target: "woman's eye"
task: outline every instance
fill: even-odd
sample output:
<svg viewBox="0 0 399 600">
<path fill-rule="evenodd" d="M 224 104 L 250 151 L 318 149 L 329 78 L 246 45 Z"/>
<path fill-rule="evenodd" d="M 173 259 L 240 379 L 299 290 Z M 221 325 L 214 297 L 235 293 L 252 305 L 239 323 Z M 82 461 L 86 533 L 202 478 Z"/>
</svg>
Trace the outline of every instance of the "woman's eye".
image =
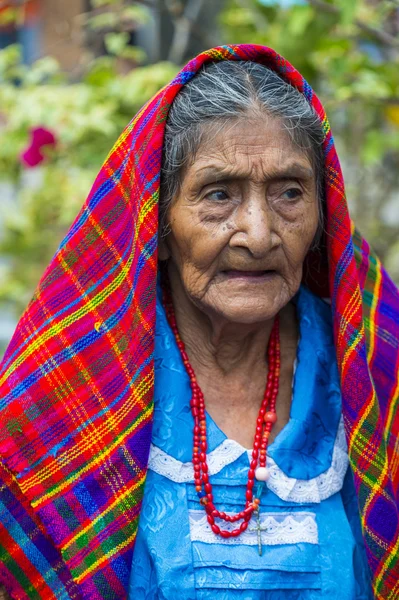
<svg viewBox="0 0 399 600">
<path fill-rule="evenodd" d="M 214 202 L 222 202 L 228 199 L 228 197 L 227 193 L 223 190 L 215 190 L 210 192 L 204 197 Z"/>
<path fill-rule="evenodd" d="M 302 195 L 302 190 L 298 188 L 291 188 L 282 193 L 282 197 L 283 196 L 289 200 L 294 200 L 298 198 L 298 197 Z"/>
</svg>

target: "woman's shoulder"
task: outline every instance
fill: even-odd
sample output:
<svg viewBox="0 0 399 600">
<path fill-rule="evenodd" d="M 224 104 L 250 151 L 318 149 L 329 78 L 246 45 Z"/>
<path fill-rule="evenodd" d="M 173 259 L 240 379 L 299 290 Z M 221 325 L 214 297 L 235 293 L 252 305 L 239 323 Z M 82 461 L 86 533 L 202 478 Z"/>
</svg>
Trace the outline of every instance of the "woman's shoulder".
<svg viewBox="0 0 399 600">
<path fill-rule="evenodd" d="M 315 328 L 321 330 L 332 339 L 332 319 L 331 302 L 329 298 L 322 298 L 313 293 L 306 285 L 302 284 L 299 290 L 293 300 L 297 310 L 297 317 L 301 326 Z"/>
</svg>

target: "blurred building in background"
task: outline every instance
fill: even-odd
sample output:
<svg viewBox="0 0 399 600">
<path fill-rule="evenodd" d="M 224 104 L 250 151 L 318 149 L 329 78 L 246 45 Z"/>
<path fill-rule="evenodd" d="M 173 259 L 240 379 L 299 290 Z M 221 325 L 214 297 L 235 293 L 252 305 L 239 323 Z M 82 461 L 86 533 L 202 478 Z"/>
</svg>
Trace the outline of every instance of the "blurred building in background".
<svg viewBox="0 0 399 600">
<path fill-rule="evenodd" d="M 77 33 L 76 20 L 84 11 L 84 0 L 29 0 L 22 2 L 18 0 L 9 0 L 0 3 L 0 47 L 3 48 L 12 43 L 21 44 L 24 61 L 29 64 L 42 57 L 48 55 L 54 56 L 65 69 L 69 70 L 78 62 L 82 50 L 80 37 Z"/>
<path fill-rule="evenodd" d="M 0 1 L 0 49 L 12 44 L 17 43 L 21 44 L 24 60 L 29 64 L 41 56 L 41 48 L 42 44 L 41 35 L 41 23 L 40 8 L 41 0 L 31 0 L 22 3 L 15 0 L 9 0 L 5 1 Z"/>
<path fill-rule="evenodd" d="M 14 43 L 21 44 L 25 62 L 29 64 L 44 56 L 52 56 L 57 60 L 63 70 L 73 71 L 82 60 L 82 52 L 89 47 L 96 55 L 108 53 L 103 40 L 103 35 L 112 31 L 115 23 L 112 10 L 115 3 L 98 2 L 89 0 L 0 0 L 0 49 Z M 216 17 L 225 4 L 224 0 L 186 0 L 178 1 L 148 0 L 144 2 L 119 2 L 133 9 L 137 6 L 138 24 L 134 18 L 134 10 L 131 11 L 132 17 L 130 27 L 127 21 L 123 30 L 130 34 L 129 44 L 143 48 L 149 62 L 157 62 L 161 60 L 184 61 L 215 43 L 218 32 Z M 89 18 L 103 22 L 102 36 L 98 29 L 87 26 Z M 147 14 L 148 19 L 143 21 L 143 14 Z"/>
</svg>

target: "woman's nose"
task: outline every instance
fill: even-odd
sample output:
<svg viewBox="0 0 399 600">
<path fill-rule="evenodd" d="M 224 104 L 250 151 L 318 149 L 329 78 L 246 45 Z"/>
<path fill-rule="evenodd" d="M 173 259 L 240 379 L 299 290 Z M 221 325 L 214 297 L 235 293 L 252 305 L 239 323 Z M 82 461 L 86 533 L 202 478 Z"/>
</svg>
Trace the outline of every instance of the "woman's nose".
<svg viewBox="0 0 399 600">
<path fill-rule="evenodd" d="M 236 231 L 230 241 L 230 247 L 244 247 L 251 253 L 254 258 L 262 258 L 267 255 L 277 242 L 278 237 L 274 231 L 273 226 L 273 216 L 272 212 L 268 207 L 263 196 L 262 202 L 251 202 L 246 206 L 242 206 L 239 212 L 236 216 Z"/>
</svg>

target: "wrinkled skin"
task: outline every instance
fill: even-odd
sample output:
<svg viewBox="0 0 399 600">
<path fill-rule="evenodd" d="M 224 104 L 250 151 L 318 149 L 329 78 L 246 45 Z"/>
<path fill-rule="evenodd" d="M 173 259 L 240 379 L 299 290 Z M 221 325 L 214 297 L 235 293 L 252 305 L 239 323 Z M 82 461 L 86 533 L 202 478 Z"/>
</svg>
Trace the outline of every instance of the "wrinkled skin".
<svg viewBox="0 0 399 600">
<path fill-rule="evenodd" d="M 174 268 L 178 271 L 185 292 L 197 307 L 212 318 L 241 323 L 260 323 L 272 318 L 291 299 L 298 289 L 302 275 L 302 264 L 317 230 L 318 214 L 314 176 L 310 162 L 304 153 L 293 145 L 279 121 L 269 118 L 262 122 L 243 120 L 232 126 L 227 126 L 207 144 L 201 147 L 194 162 L 184 175 L 180 193 L 173 203 L 169 215 L 169 222 L 172 230 L 167 242 Z M 233 271 L 258 271 L 258 276 L 231 276 Z M 259 277 L 259 271 L 272 270 L 274 274 Z"/>
<path fill-rule="evenodd" d="M 204 394 L 208 410 L 225 432 L 250 448 L 255 420 L 262 397 L 267 369 L 265 351 L 275 315 L 280 313 L 282 346 L 282 370 L 278 400 L 279 430 L 288 419 L 291 394 L 292 366 L 296 354 L 297 328 L 294 310 L 290 302 L 300 286 L 303 263 L 317 230 L 319 218 L 315 179 L 310 158 L 294 144 L 278 119 L 264 115 L 255 119 L 243 118 L 236 122 L 227 123 L 215 133 L 206 136 L 194 160 L 183 174 L 179 194 L 173 201 L 168 214 L 170 232 L 160 245 L 160 259 L 167 261 L 178 326 Z"/>
</svg>

